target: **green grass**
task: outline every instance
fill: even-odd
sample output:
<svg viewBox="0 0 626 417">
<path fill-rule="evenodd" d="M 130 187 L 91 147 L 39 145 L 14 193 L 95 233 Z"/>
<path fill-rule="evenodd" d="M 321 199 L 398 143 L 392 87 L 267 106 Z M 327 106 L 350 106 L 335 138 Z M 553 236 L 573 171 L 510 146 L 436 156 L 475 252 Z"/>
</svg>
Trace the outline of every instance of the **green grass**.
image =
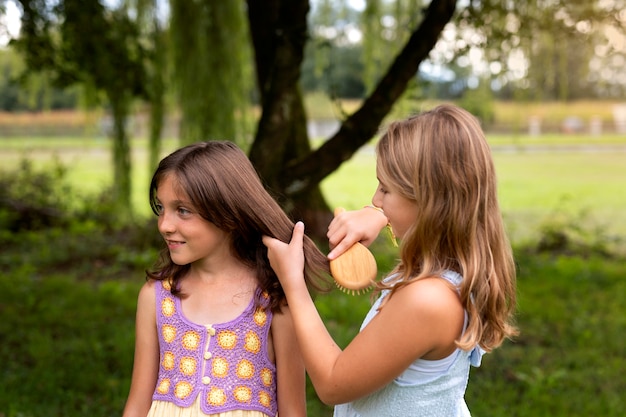
<svg viewBox="0 0 626 417">
<path fill-rule="evenodd" d="M 2 340 L 0 351 L 4 364 L 0 376 L 0 415 L 8 417 L 63 416 L 104 416 L 121 415 L 125 393 L 128 389 L 134 342 L 134 314 L 136 299 L 135 294 L 141 280 L 122 282 L 113 281 L 98 285 L 77 281 L 69 274 L 48 273 L 43 279 L 34 280 L 26 265 L 9 273 L 0 273 L 0 283 L 4 288 L 0 297 L 0 336 Z"/>
<path fill-rule="evenodd" d="M 529 256 L 517 251 L 520 336 L 484 357 L 482 367 L 472 368 L 466 399 L 474 416 L 569 416 L 621 416 L 626 403 L 623 396 L 626 386 L 622 373 L 626 366 L 624 335 L 626 324 L 623 308 L 626 302 L 626 261 L 591 257 L 587 259 L 545 256 Z M 129 388 L 133 349 L 134 310 L 138 290 L 143 281 L 141 268 L 127 266 L 118 272 L 118 278 L 97 283 L 81 279 L 78 271 L 89 263 L 98 264 L 88 257 L 73 268 L 59 270 L 51 264 L 20 263 L 17 251 L 5 248 L 0 255 L 0 284 L 4 289 L 0 294 L 0 354 L 5 364 L 0 374 L 0 414 L 7 417 L 66 416 L 103 416 L 120 415 Z M 342 347 L 356 334 L 369 304 L 369 293 L 354 297 L 335 291 L 328 295 L 318 296 L 316 303 L 330 331 Z M 386 243 L 377 240 L 374 250 L 382 270 L 388 270 L 395 256 Z M 309 385 L 308 396 L 309 417 L 331 416 L 331 408 L 320 403 Z M 18 253 L 23 255 L 27 247 L 48 242 L 53 250 L 65 251 L 53 234 L 44 234 L 25 244 Z M 98 253 L 87 234 L 84 251 L 98 257 Z M 122 252 L 102 266 L 124 265 Z M 16 255 L 15 262 L 6 263 L 9 253 Z"/>
<path fill-rule="evenodd" d="M 485 357 L 481 367 L 472 371 L 466 398 L 471 410 L 478 416 L 620 416 L 626 404 L 626 379 L 622 376 L 626 362 L 626 344 L 622 335 L 626 330 L 626 318 L 623 307 L 626 303 L 626 283 L 622 278 L 626 272 L 626 262 L 611 262 L 598 258 L 585 259 L 538 257 L 525 257 L 518 254 L 519 274 L 518 288 L 519 300 L 518 322 L 522 332 L 515 342 L 508 342 L 500 349 Z"/>
</svg>

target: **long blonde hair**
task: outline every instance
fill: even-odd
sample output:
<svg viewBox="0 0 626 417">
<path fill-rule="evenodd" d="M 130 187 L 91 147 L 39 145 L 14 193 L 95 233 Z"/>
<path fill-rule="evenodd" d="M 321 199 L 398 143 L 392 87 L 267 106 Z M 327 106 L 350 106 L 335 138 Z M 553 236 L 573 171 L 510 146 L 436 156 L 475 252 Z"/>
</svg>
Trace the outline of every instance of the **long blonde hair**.
<svg viewBox="0 0 626 417">
<path fill-rule="evenodd" d="M 401 287 L 421 278 L 439 276 L 446 270 L 456 271 L 464 277 L 459 290 L 461 301 L 469 316 L 468 327 L 457 344 L 461 349 L 472 349 L 477 343 L 487 352 L 499 346 L 504 339 L 518 333 L 511 320 L 516 304 L 516 273 L 511 248 L 505 232 L 497 197 L 496 177 L 490 150 L 478 120 L 466 111 L 453 105 L 442 105 L 431 110 L 401 121 L 391 123 L 377 145 L 377 174 L 382 182 L 418 205 L 418 216 L 403 238 L 400 262 L 392 272 L 397 278 L 379 285 L 379 290 L 391 288 L 391 295 Z"/>
</svg>

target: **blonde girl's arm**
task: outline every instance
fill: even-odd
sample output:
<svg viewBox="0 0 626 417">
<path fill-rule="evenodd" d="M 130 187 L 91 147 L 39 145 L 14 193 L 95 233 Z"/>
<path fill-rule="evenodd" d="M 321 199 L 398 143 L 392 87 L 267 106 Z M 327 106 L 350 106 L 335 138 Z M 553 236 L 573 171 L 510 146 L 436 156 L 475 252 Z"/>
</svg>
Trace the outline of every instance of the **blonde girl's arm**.
<svg viewBox="0 0 626 417">
<path fill-rule="evenodd" d="M 414 282 L 397 291 L 375 318 L 365 327 L 343 351 L 335 343 L 325 327 L 310 296 L 303 278 L 304 255 L 302 249 L 303 224 L 299 222 L 294 229 L 292 240 L 289 244 L 267 237 L 262 238 L 268 249 L 268 257 L 284 288 L 291 310 L 295 331 L 308 373 L 320 399 L 327 404 L 337 404 L 351 401 L 376 391 L 397 377 L 417 358 L 440 359 L 452 353 L 456 347 L 454 340 L 460 336 L 463 323 L 463 308 L 456 293 L 443 279 L 429 278 Z"/>
<path fill-rule="evenodd" d="M 135 344 L 134 362 L 130 389 L 129 394 L 124 410 L 123 417 L 146 417 L 152 402 L 152 396 L 157 382 L 159 362 L 159 351 L 157 330 L 156 326 L 155 295 L 154 281 L 149 281 L 141 288 L 138 298 L 136 317 Z"/>
<path fill-rule="evenodd" d="M 297 342 L 290 309 L 286 306 L 282 306 L 280 313 L 276 313 L 273 317 L 271 329 L 277 368 L 277 393 L 278 415 L 283 416 L 306 417 L 306 384 L 304 363 Z"/>
<path fill-rule="evenodd" d="M 327 235 L 331 249 L 327 257 L 332 260 L 344 252 L 355 243 L 358 242 L 368 246 L 376 239 L 382 229 L 387 225 L 388 221 L 382 210 L 378 209 L 373 206 L 367 206 L 362 209 L 354 211 L 347 211 L 337 214 L 329 225 Z"/>
</svg>

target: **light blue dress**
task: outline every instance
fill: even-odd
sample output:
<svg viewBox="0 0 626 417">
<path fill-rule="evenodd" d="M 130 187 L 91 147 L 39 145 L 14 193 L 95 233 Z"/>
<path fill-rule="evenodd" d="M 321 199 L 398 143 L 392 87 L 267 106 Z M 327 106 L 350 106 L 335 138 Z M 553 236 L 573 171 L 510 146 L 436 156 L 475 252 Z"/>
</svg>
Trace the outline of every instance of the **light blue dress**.
<svg viewBox="0 0 626 417">
<path fill-rule="evenodd" d="M 412 417 L 469 417 L 470 414 L 464 399 L 464 394 L 468 383 L 470 365 L 479 366 L 484 352 L 478 345 L 470 351 L 456 350 L 449 356 L 440 360 L 432 361 L 418 359 L 393 381 L 372 394 L 349 403 L 337 405 L 334 411 L 334 417 Z M 376 316 L 379 305 L 389 291 L 385 290 L 373 305 L 361 326 L 361 330 Z M 457 287 L 461 284 L 462 278 L 457 272 L 447 271 L 442 276 Z M 465 318 L 464 331 L 467 325 L 467 312 Z"/>
</svg>

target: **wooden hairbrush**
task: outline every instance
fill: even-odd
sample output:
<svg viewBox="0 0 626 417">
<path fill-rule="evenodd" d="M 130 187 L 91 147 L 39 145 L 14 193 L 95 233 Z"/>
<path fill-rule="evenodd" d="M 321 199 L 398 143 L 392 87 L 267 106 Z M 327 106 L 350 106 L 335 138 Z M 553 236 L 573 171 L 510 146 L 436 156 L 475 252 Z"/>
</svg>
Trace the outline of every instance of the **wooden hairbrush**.
<svg viewBox="0 0 626 417">
<path fill-rule="evenodd" d="M 377 274 L 377 265 L 374 257 L 367 247 L 357 242 L 338 257 L 330 261 L 330 271 L 337 287 L 341 290 L 349 294 L 354 295 L 368 291 L 372 286 Z M 344 208 L 336 208 L 334 212 L 335 216 L 344 211 Z"/>
</svg>

